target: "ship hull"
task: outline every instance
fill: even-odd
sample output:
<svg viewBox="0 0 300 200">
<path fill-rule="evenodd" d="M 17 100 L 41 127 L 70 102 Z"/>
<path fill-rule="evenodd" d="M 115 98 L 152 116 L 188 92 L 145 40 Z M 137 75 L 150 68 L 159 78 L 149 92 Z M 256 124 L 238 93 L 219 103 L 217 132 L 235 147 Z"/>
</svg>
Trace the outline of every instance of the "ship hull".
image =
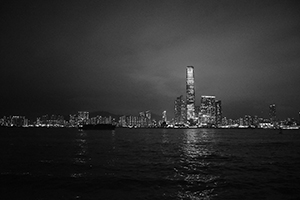
<svg viewBox="0 0 300 200">
<path fill-rule="evenodd" d="M 115 126 L 111 124 L 101 124 L 93 125 L 87 124 L 89 125 L 83 125 L 79 127 L 79 129 L 86 130 L 115 130 Z"/>
</svg>

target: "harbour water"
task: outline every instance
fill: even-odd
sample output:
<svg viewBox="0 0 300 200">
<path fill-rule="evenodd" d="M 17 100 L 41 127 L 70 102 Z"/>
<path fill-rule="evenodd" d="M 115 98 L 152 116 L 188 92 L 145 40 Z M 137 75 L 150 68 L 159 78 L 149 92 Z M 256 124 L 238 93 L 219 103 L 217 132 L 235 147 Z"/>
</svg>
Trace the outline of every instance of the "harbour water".
<svg viewBox="0 0 300 200">
<path fill-rule="evenodd" d="M 1 185 L 0 194 L 0 199 L 87 199 L 91 200 L 100 199 L 229 199 L 300 199 L 300 130 L 295 130 L 284 131 L 281 135 L 277 130 L 205 129 L 123 129 L 95 131 L 81 131 L 71 128 L 18 128 L 14 129 L 2 128 L 0 135 L 0 181 Z"/>
</svg>

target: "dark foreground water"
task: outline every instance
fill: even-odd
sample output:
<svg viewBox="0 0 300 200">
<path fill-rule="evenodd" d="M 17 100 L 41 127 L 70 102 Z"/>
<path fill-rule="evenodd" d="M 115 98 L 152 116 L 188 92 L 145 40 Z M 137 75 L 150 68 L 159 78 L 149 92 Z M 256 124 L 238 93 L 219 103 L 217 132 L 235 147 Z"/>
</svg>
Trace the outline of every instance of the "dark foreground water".
<svg viewBox="0 0 300 200">
<path fill-rule="evenodd" d="M 300 199 L 300 131 L 285 131 L 281 134 L 274 130 L 226 130 L 204 129 L 171 130 L 161 129 L 117 129 L 113 131 L 86 131 L 80 132 L 76 129 L 29 129 L 0 129 L 0 199 L 144 199 Z"/>
</svg>

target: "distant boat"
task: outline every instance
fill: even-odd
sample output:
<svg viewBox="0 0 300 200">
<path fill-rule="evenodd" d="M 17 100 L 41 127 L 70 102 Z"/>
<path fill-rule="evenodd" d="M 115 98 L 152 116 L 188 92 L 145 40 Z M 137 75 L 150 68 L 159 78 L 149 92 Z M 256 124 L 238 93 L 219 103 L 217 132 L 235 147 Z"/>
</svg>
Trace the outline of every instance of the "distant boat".
<svg viewBox="0 0 300 200">
<path fill-rule="evenodd" d="M 81 125 L 77 128 L 83 130 L 115 130 L 115 127 L 117 126 L 110 124 L 97 124 L 95 125 L 91 124 L 87 124 L 85 125 Z"/>
</svg>

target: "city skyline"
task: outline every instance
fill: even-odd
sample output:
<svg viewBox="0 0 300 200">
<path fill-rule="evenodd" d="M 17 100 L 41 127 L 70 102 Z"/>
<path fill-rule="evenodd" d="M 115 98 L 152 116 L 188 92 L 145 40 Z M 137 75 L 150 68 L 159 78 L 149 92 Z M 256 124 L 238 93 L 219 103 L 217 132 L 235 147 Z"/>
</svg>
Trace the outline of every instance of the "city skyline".
<svg viewBox="0 0 300 200">
<path fill-rule="evenodd" d="M 55 127 L 61 128 L 63 127 L 68 128 L 81 127 L 84 125 L 89 125 L 90 127 L 103 124 L 109 124 L 113 126 L 125 128 L 219 128 L 217 129 L 239 128 L 246 129 L 244 128 L 271 129 L 290 129 L 297 130 L 300 126 L 300 119 L 290 118 L 282 120 L 277 120 L 276 111 L 276 104 L 269 104 L 269 118 L 263 118 L 260 116 L 255 115 L 255 116 L 246 115 L 237 119 L 231 119 L 222 115 L 222 108 L 220 100 L 216 100 L 215 96 L 202 96 L 200 106 L 196 106 L 195 117 L 192 121 L 187 121 L 186 118 L 187 112 L 185 103 L 181 94 L 174 102 L 174 110 L 175 118 L 169 120 L 166 111 L 163 111 L 161 117 L 157 116 L 149 110 L 139 112 L 138 115 L 111 115 L 111 113 L 105 112 L 90 113 L 87 111 L 80 111 L 76 114 L 71 114 L 67 117 L 60 115 L 49 115 L 47 114 L 40 116 L 33 120 L 29 119 L 25 116 L 6 116 L 0 117 L 0 127 L 44 127 L 48 128 Z"/>
<path fill-rule="evenodd" d="M 40 116 L 46 113 L 69 114 L 79 110 L 96 111 L 107 111 L 119 114 L 134 114 L 148 109 L 157 114 L 166 110 L 168 114 L 173 113 L 174 99 L 186 91 L 184 66 L 194 66 L 195 81 L 195 104 L 199 106 L 202 95 L 216 95 L 222 102 L 223 115 L 233 119 L 246 115 L 269 116 L 268 105 L 276 104 L 276 112 L 278 120 L 289 117 L 298 118 L 300 97 L 299 80 L 300 49 L 299 26 L 300 22 L 299 3 L 292 1 L 224 1 L 213 2 L 207 1 L 111 1 L 89 2 L 77 1 L 57 3 L 53 2 L 36 2 L 32 1 L 21 3 L 6 2 L 3 6 L 3 29 L 1 43 L 0 89 L 1 89 L 0 116 L 11 115 Z"/>
<path fill-rule="evenodd" d="M 196 105 L 195 92 L 195 81 L 194 66 L 186 66 L 186 96 L 184 100 L 183 95 L 181 95 L 174 100 L 174 116 L 172 119 L 173 123 L 182 124 L 208 125 L 220 125 L 226 116 L 223 116 L 223 112 L 221 102 L 221 100 L 216 99 L 216 95 L 201 95 L 200 101 L 200 105 Z M 263 119 L 268 119 L 273 124 L 277 124 L 276 104 L 269 104 L 269 117 L 265 118 L 256 114 L 252 115 L 244 114 L 244 116 L 240 116 L 236 119 L 240 119 L 244 117 L 259 117 Z M 89 111 L 78 111 L 78 120 L 85 121 L 82 119 L 89 119 Z M 151 111 L 147 110 L 146 112 L 143 111 L 139 112 L 139 116 L 143 116 L 151 121 Z M 25 118 L 25 116 L 19 115 L 9 115 L 6 117 L 12 117 L 12 121 L 14 118 L 18 119 Z M 167 112 L 168 111 L 164 110 L 162 116 L 162 121 L 168 122 L 167 117 Z M 122 113 L 121 116 L 119 112 L 120 117 L 124 117 L 124 119 L 119 119 L 125 121 L 125 117 L 126 116 L 133 116 L 127 113 L 126 114 Z M 297 121 L 300 120 L 300 111 L 299 113 L 298 118 L 292 118 Z M 48 118 L 48 114 L 44 114 L 41 118 L 47 116 Z M 70 121 L 73 114 L 69 114 L 70 116 Z M 63 118 L 63 116 L 59 114 L 58 116 Z M 110 113 L 106 111 L 99 111 L 108 113 Z M 38 116 L 37 120 L 41 119 Z M 144 122 L 149 125 L 149 122 Z M 156 112 L 152 114 L 157 115 Z M 57 116 L 52 114 L 53 115 L 50 117 Z M 98 110 L 93 112 L 99 112 Z M 114 115 L 117 113 L 111 114 Z M 279 121 L 283 121 L 282 119 Z M 99 115 L 95 116 L 98 117 Z M 286 118 L 289 119 L 290 117 Z"/>
</svg>

